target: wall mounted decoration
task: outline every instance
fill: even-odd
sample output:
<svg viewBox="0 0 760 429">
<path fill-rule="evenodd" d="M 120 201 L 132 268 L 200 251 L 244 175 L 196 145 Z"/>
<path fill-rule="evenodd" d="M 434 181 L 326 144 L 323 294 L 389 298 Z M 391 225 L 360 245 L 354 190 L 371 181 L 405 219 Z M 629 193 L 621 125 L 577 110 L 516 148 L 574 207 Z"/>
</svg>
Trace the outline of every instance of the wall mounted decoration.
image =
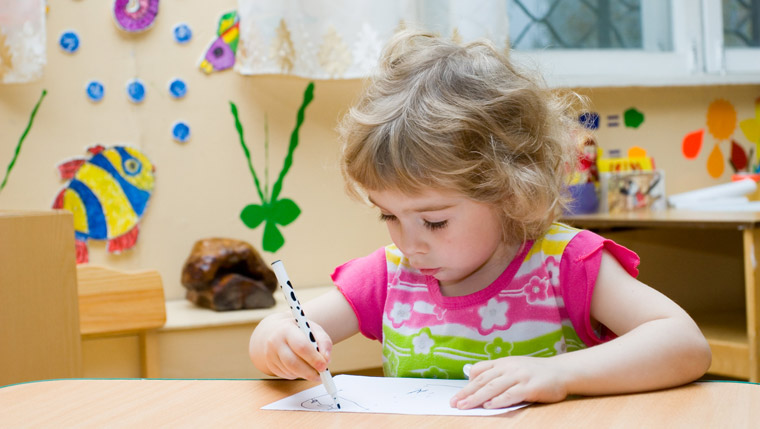
<svg viewBox="0 0 760 429">
<path fill-rule="evenodd" d="M 594 112 L 585 112 L 580 115 L 579 116 L 578 120 L 581 125 L 586 128 L 591 130 L 595 130 L 599 128 L 600 124 L 600 118 L 598 113 Z"/>
<path fill-rule="evenodd" d="M 235 63 L 239 37 L 239 20 L 237 11 L 232 11 L 225 14 L 219 19 L 216 32 L 217 36 L 207 49 L 204 54 L 199 65 L 200 69 L 207 74 L 217 71 L 225 70 L 233 67 Z"/>
<path fill-rule="evenodd" d="M 114 146 L 107 148 L 99 145 L 88 148 L 90 158 L 75 158 L 62 163 L 57 166 L 61 178 L 69 181 L 58 194 L 53 204 L 52 208 L 69 210 L 73 213 L 76 244 L 77 263 L 86 263 L 89 259 L 87 244 L 88 239 L 107 241 L 106 249 L 115 255 L 134 246 L 138 237 L 138 224 L 144 213 L 155 184 L 154 167 L 147 157 L 137 149 L 126 146 Z"/>
<path fill-rule="evenodd" d="M 2 182 L 0 184 L 0 192 L 3 190 L 7 183 L 10 174 L 17 160 L 21 150 L 22 145 L 30 130 L 42 101 L 48 92 L 43 89 L 41 94 L 30 115 L 27 125 L 17 143 L 12 159 L 7 167 L 5 175 Z"/>
<path fill-rule="evenodd" d="M 175 78 L 170 81 L 169 86 L 169 92 L 172 97 L 178 99 L 184 98 L 187 92 L 187 85 L 185 81 L 179 78 Z"/>
<path fill-rule="evenodd" d="M 707 131 L 716 140 L 708 157 L 706 165 L 708 173 L 712 178 L 719 178 L 724 173 L 727 162 L 735 172 L 753 170 L 758 167 L 753 166 L 753 156 L 744 149 L 732 136 L 737 126 L 737 113 L 732 103 L 723 99 L 717 99 L 708 106 L 706 118 Z M 682 152 L 685 158 L 694 159 L 698 156 L 702 148 L 705 133 L 703 128 L 688 133 L 682 140 Z M 726 140 L 730 145 L 728 163 L 719 145 Z"/>
<path fill-rule="evenodd" d="M 34 81 L 41 77 L 46 60 L 46 43 L 45 10 L 46 2 L 42 0 L 0 0 L 0 83 L 21 83 Z"/>
<path fill-rule="evenodd" d="M 423 0 L 296 0 L 280 1 L 238 0 L 241 40 L 235 68 L 240 74 L 290 74 L 313 79 L 349 79 L 369 76 L 377 64 L 382 47 L 397 30 L 408 25 L 422 28 L 466 42 L 485 37 L 489 39 L 500 49 L 506 49 L 509 32 L 507 17 L 507 2 L 487 0 L 449 0 L 442 2 Z"/>
<path fill-rule="evenodd" d="M 121 30 L 132 33 L 142 32 L 150 28 L 153 24 L 157 16 L 159 7 L 159 0 L 115 0 L 113 8 L 114 18 L 116 24 Z"/>
<path fill-rule="evenodd" d="M 755 100 L 754 110 L 755 117 L 742 120 L 739 125 L 744 135 L 750 142 L 754 144 L 754 156 L 749 160 L 752 165 L 751 172 L 760 172 L 760 162 L 757 161 L 760 159 L 760 97 Z"/>
<path fill-rule="evenodd" d="M 264 223 L 264 231 L 262 241 L 262 247 L 264 251 L 275 252 L 284 245 L 285 240 L 277 225 L 285 226 L 293 222 L 302 212 L 295 202 L 287 198 L 279 198 L 285 177 L 292 165 L 294 152 L 299 142 L 299 131 L 304 120 L 306 108 L 313 99 L 314 83 L 310 82 L 305 90 L 302 103 L 296 115 L 296 124 L 291 134 L 288 151 L 278 178 L 269 195 L 269 178 L 265 173 L 265 183 L 263 189 L 252 163 L 250 152 L 244 140 L 242 124 L 239 119 L 237 107 L 234 103 L 230 102 L 231 111 L 235 121 L 235 126 L 239 136 L 239 140 L 248 163 L 261 204 L 250 204 L 241 211 L 240 218 L 247 227 L 254 229 Z M 266 170 L 268 173 L 268 129 L 265 122 L 265 160 Z"/>
<path fill-rule="evenodd" d="M 645 118 L 643 113 L 632 107 L 626 110 L 623 115 L 624 119 L 625 126 L 631 128 L 638 128 L 643 123 Z"/>
<path fill-rule="evenodd" d="M 103 84 L 97 80 L 93 80 L 88 83 L 86 87 L 86 94 L 89 100 L 93 102 L 99 102 L 103 99 L 105 90 Z"/>
<path fill-rule="evenodd" d="M 174 38 L 177 43 L 184 44 L 188 43 L 192 37 L 192 30 L 186 23 L 181 23 L 174 26 L 173 32 Z"/>
<path fill-rule="evenodd" d="M 172 136 L 174 140 L 180 143 L 185 143 L 189 140 L 190 136 L 190 127 L 185 121 L 179 121 L 172 125 Z"/>
<path fill-rule="evenodd" d="M 143 102 L 146 95 L 146 91 L 145 86 L 140 79 L 133 79 L 127 83 L 126 90 L 128 98 L 131 102 L 138 104 Z"/>
<path fill-rule="evenodd" d="M 75 53 L 79 48 L 80 44 L 80 40 L 78 34 L 72 30 L 68 30 L 61 34 L 59 41 L 59 45 L 64 52 L 71 53 Z"/>
</svg>

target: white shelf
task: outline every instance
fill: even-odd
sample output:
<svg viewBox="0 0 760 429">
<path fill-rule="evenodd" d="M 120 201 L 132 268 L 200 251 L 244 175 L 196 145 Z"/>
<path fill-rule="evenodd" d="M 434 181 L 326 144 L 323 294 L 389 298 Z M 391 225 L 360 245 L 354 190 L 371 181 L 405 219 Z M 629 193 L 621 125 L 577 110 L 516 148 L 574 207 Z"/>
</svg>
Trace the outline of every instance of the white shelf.
<svg viewBox="0 0 760 429">
<path fill-rule="evenodd" d="M 278 288 L 274 293 L 276 303 L 274 307 L 263 309 L 224 311 L 216 311 L 196 306 L 186 299 L 170 300 L 166 302 L 166 324 L 158 331 L 171 331 L 197 329 L 252 324 L 258 323 L 267 316 L 276 312 L 289 311 L 287 304 Z M 304 303 L 333 289 L 334 285 L 314 288 L 303 288 L 298 291 L 300 301 Z"/>
</svg>

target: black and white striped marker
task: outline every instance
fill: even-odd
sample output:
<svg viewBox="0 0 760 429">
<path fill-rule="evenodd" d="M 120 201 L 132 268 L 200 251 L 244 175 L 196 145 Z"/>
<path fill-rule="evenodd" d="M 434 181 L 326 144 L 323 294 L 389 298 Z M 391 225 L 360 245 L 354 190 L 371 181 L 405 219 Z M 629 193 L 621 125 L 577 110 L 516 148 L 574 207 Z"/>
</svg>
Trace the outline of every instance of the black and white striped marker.
<svg viewBox="0 0 760 429">
<path fill-rule="evenodd" d="M 312 332 L 301 305 L 296 296 L 292 285 L 281 261 L 277 260 L 271 264 L 277 278 L 286 300 L 290 307 L 293 315 L 298 326 L 307 337 L 318 352 L 319 350 L 316 340 Z M 320 372 L 321 380 L 327 391 L 332 397 L 337 408 L 341 408 L 337 395 L 337 389 L 329 369 Z"/>
</svg>

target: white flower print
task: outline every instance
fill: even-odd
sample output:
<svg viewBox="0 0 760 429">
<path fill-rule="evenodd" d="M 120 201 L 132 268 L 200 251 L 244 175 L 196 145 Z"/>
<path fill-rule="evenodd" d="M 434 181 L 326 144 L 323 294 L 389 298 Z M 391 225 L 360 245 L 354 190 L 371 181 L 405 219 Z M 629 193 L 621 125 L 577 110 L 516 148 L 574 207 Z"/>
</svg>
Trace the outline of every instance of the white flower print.
<svg viewBox="0 0 760 429">
<path fill-rule="evenodd" d="M 425 314 L 434 315 L 438 320 L 442 320 L 445 313 L 446 309 L 424 301 L 416 301 L 413 306 L 413 311 L 420 314 Z"/>
<path fill-rule="evenodd" d="M 482 329 L 487 330 L 495 326 L 504 326 L 507 322 L 507 316 L 506 314 L 509 306 L 507 302 L 501 302 L 492 297 L 486 305 L 479 308 L 478 313 L 481 317 L 482 320 L 481 325 Z"/>
<path fill-rule="evenodd" d="M 390 313 L 390 318 L 393 320 L 394 324 L 401 324 L 405 321 L 411 318 L 411 305 L 398 302 L 395 302 L 393 308 Z"/>
<path fill-rule="evenodd" d="M 427 332 L 421 332 L 419 335 L 415 336 L 412 340 L 413 345 L 415 354 L 429 354 L 433 345 L 434 345 L 434 341 L 430 337 Z"/>
</svg>

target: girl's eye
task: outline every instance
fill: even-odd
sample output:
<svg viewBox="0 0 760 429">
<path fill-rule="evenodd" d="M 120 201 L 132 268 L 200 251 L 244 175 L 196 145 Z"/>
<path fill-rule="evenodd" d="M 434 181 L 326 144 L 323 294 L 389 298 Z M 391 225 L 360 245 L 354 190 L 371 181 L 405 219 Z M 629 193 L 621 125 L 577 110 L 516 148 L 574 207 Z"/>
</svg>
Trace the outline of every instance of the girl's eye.
<svg viewBox="0 0 760 429">
<path fill-rule="evenodd" d="M 379 217 L 382 222 L 389 222 L 396 221 L 397 219 L 394 215 L 390 215 L 382 213 L 381 212 Z"/>
<path fill-rule="evenodd" d="M 438 222 L 433 222 L 425 221 L 425 225 L 428 229 L 433 230 L 437 230 L 442 229 L 446 227 L 448 222 L 449 221 L 446 220 Z"/>
</svg>

